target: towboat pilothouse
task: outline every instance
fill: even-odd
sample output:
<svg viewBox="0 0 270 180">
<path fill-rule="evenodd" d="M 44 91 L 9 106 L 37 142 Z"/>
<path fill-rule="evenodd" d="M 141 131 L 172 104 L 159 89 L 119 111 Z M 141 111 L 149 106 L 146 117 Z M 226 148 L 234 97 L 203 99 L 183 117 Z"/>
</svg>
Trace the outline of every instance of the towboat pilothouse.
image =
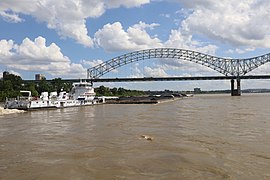
<svg viewBox="0 0 270 180">
<path fill-rule="evenodd" d="M 70 92 L 62 91 L 61 91 L 58 96 L 57 92 L 51 92 L 50 94 L 47 92 L 42 92 L 40 97 L 32 97 L 31 95 L 31 91 L 20 91 L 22 95 L 22 96 L 15 99 L 11 99 L 7 98 L 5 104 L 5 108 L 10 109 L 19 109 L 28 110 L 32 109 L 51 108 L 61 108 L 79 106 L 83 106 L 92 105 L 96 103 L 95 96 L 94 87 L 93 89 L 92 83 L 86 82 L 81 82 L 83 81 L 79 82 L 73 83 L 73 86 Z"/>
</svg>

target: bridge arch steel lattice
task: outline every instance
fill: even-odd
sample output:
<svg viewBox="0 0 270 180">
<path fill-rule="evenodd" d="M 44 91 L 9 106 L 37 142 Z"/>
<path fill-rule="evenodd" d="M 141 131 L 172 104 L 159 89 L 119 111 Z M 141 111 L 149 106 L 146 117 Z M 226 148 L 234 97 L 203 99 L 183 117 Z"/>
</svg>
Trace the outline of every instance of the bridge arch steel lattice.
<svg viewBox="0 0 270 180">
<path fill-rule="evenodd" d="M 93 79 L 98 78 L 111 71 L 119 67 L 138 61 L 156 58 L 163 59 L 167 58 L 171 58 L 183 60 L 197 63 L 210 68 L 226 76 L 242 76 L 262 65 L 270 61 L 270 53 L 260 56 L 244 59 L 233 59 L 218 57 L 190 50 L 170 48 L 156 48 L 154 49 L 150 49 L 132 52 L 114 58 L 104 62 L 87 70 L 87 79 Z"/>
</svg>

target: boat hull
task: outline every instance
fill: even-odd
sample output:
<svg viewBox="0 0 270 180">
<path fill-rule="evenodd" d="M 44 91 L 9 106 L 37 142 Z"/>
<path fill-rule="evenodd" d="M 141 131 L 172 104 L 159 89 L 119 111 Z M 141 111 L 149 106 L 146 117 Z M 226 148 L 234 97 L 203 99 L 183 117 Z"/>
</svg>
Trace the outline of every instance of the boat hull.
<svg viewBox="0 0 270 180">
<path fill-rule="evenodd" d="M 57 101 L 50 101 L 52 100 L 44 101 L 37 100 L 31 101 L 23 101 L 18 100 L 14 101 L 6 101 L 5 105 L 5 109 L 13 109 L 26 110 L 45 109 L 55 109 L 60 108 L 75 107 L 86 106 L 90 106 L 96 104 L 97 104 L 97 102 L 93 100 L 89 101 L 82 100 L 84 101 L 76 100 Z"/>
</svg>

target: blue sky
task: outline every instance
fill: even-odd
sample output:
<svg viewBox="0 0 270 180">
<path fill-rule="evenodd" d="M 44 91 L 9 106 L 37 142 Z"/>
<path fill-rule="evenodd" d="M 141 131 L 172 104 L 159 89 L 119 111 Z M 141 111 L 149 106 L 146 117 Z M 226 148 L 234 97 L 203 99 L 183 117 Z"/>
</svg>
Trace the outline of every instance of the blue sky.
<svg viewBox="0 0 270 180">
<path fill-rule="evenodd" d="M 60 77 L 65 78 L 86 78 L 86 69 L 117 56 L 133 51 L 151 48 L 166 47 L 188 49 L 221 57 L 242 58 L 261 55 L 269 52 L 270 42 L 270 3 L 265 0 L 228 0 L 224 1 L 208 0 L 96 0 L 89 1 L 79 0 L 24 0 L 0 0 L 0 71 L 6 70 L 19 75 L 24 79 L 33 79 L 36 73 L 44 74 L 49 79 Z M 191 76 L 220 75 L 219 73 L 205 67 L 192 63 L 172 59 L 168 60 L 149 60 L 128 65 L 107 74 L 107 77 Z M 104 86 L 120 86 L 133 89 L 156 90 L 170 89 L 175 90 L 192 90 L 195 86 L 204 89 L 229 89 L 229 81 L 193 81 L 191 82 L 176 82 L 120 83 L 108 83 Z M 270 81 L 266 80 L 247 81 L 242 82 L 242 88 L 270 88 Z M 250 74 L 270 74 L 270 66 L 266 64 Z"/>
</svg>

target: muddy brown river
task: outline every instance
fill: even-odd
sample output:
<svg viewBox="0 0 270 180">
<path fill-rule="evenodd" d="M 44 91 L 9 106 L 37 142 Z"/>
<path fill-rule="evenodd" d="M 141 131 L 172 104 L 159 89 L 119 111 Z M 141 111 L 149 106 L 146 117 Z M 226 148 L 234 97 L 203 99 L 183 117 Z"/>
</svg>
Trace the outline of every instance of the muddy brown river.
<svg viewBox="0 0 270 180">
<path fill-rule="evenodd" d="M 166 102 L 154 105 L 150 104 L 142 105 L 102 105 L 51 110 L 42 110 L 9 114 L 4 113 L 0 114 L 0 179 L 117 179 L 224 179 L 270 179 L 270 94 L 244 94 L 240 97 L 232 97 L 228 95 L 198 95 L 193 97 L 170 102 Z M 153 141 L 142 138 L 142 134 L 151 137 Z"/>
</svg>

